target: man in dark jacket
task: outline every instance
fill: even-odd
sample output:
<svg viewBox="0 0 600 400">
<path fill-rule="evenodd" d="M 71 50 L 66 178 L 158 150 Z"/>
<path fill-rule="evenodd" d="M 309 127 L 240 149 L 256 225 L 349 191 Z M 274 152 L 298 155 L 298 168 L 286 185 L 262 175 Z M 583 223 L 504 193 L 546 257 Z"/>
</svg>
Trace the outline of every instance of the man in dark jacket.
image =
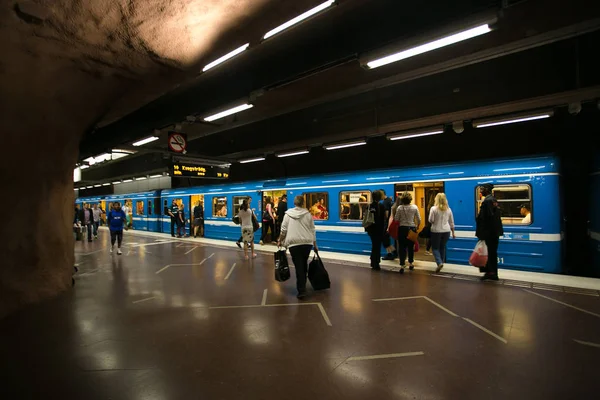
<svg viewBox="0 0 600 400">
<path fill-rule="evenodd" d="M 485 269 L 485 273 L 481 280 L 498 280 L 498 253 L 499 237 L 503 236 L 503 229 L 501 217 L 501 211 L 498 205 L 496 198 L 492 195 L 493 185 L 488 183 L 480 186 L 480 192 L 484 199 L 481 205 L 476 220 L 476 235 L 479 240 L 484 240 L 488 249 L 488 260 Z"/>
<path fill-rule="evenodd" d="M 92 231 L 93 213 L 88 204 L 84 204 L 78 213 L 78 217 L 77 218 L 81 226 L 85 226 L 87 231 L 88 242 L 92 242 Z"/>
<path fill-rule="evenodd" d="M 371 259 L 371 268 L 376 271 L 380 270 L 382 240 L 386 229 L 385 219 L 386 211 L 385 206 L 380 202 L 383 198 L 383 193 L 380 191 L 374 191 L 372 195 L 373 202 L 369 206 L 369 212 L 373 213 L 374 217 L 374 223 L 365 228 L 372 242 L 372 247 L 370 261 Z"/>
<path fill-rule="evenodd" d="M 279 200 L 277 210 L 276 232 L 276 236 L 279 237 L 281 229 L 281 225 L 282 225 L 285 214 L 288 209 L 287 200 L 287 195 L 283 194 Z"/>
<path fill-rule="evenodd" d="M 193 210 L 194 238 L 196 238 L 198 234 L 198 231 L 200 231 L 200 236 L 204 238 L 204 211 L 203 206 L 201 201 L 197 201 L 196 205 Z"/>
</svg>

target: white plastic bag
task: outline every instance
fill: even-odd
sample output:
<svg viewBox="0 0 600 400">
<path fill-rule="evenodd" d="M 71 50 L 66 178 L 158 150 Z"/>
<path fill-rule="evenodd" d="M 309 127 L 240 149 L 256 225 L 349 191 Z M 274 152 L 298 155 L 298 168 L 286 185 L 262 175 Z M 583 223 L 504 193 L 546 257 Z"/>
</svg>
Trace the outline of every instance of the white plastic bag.
<svg viewBox="0 0 600 400">
<path fill-rule="evenodd" d="M 480 268 L 486 266 L 488 258 L 488 250 L 485 241 L 479 240 L 476 245 L 469 259 L 469 263 L 474 266 Z"/>
</svg>

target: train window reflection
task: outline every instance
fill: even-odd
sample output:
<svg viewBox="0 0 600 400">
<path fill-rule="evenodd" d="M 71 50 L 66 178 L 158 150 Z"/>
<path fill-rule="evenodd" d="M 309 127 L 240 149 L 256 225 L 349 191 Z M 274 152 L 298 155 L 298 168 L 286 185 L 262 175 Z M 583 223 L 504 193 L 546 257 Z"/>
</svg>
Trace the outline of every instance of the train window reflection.
<svg viewBox="0 0 600 400">
<path fill-rule="evenodd" d="M 502 221 L 504 225 L 530 225 L 533 220 L 532 197 L 532 190 L 530 185 L 526 184 L 508 184 L 504 185 L 495 185 L 493 189 L 493 195 L 496 199 L 502 211 Z M 480 193 L 480 187 L 476 187 L 476 196 L 477 200 L 476 205 L 478 214 L 483 198 Z"/>
<path fill-rule="evenodd" d="M 233 215 L 235 216 L 239 214 L 240 207 L 243 201 L 244 200 L 248 199 L 248 196 L 234 196 L 233 199 Z"/>
<path fill-rule="evenodd" d="M 362 220 L 363 213 L 366 211 L 371 201 L 371 192 L 367 190 L 360 191 L 349 191 L 340 193 L 340 220 Z"/>
<path fill-rule="evenodd" d="M 305 205 L 315 220 L 329 220 L 328 201 L 328 193 L 324 192 L 315 192 L 313 193 L 304 193 Z"/>
<path fill-rule="evenodd" d="M 218 217 L 223 218 L 227 217 L 227 198 L 225 197 L 213 197 L 213 214 L 212 212 L 213 217 Z"/>
<path fill-rule="evenodd" d="M 136 214 L 139 215 L 144 215 L 144 201 L 137 201 L 136 204 Z"/>
</svg>

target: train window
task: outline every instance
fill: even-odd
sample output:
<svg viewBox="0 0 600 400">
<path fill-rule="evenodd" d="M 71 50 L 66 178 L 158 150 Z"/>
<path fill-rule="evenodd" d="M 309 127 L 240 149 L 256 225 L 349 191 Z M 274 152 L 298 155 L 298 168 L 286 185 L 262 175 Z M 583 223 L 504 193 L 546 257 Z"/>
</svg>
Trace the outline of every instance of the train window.
<svg viewBox="0 0 600 400">
<path fill-rule="evenodd" d="M 137 201 L 136 204 L 136 214 L 139 215 L 144 215 L 144 201 Z"/>
<path fill-rule="evenodd" d="M 497 200 L 502 212 L 502 221 L 504 225 L 530 225 L 533 221 L 532 198 L 532 190 L 530 185 L 526 184 L 508 184 L 504 185 L 494 185 L 493 194 Z M 483 199 L 480 193 L 480 187 L 476 187 L 477 205 L 477 214 Z"/>
<path fill-rule="evenodd" d="M 328 193 L 324 192 L 315 192 L 313 193 L 305 193 L 303 194 L 305 201 L 305 206 L 309 211 L 315 220 L 329 220 L 328 201 Z"/>
<path fill-rule="evenodd" d="M 365 212 L 371 202 L 371 192 L 367 190 L 360 191 L 349 191 L 340 193 L 340 220 L 362 220 L 363 213 Z"/>
<path fill-rule="evenodd" d="M 213 217 L 223 217 L 221 218 L 227 217 L 227 198 L 225 197 L 213 197 L 213 214 L 212 212 Z"/>
<path fill-rule="evenodd" d="M 248 196 L 234 196 L 233 199 L 233 214 L 234 216 L 239 214 L 240 207 L 243 201 L 244 200 L 248 199 Z"/>
<path fill-rule="evenodd" d="M 168 215 L 169 208 L 168 205 L 168 201 L 166 200 L 164 200 L 164 206 L 163 211 L 164 215 Z"/>
<path fill-rule="evenodd" d="M 153 204 L 151 200 L 148 200 L 147 205 L 147 215 L 152 215 Z"/>
<path fill-rule="evenodd" d="M 155 215 L 160 215 L 161 213 L 160 211 L 161 207 L 161 203 L 160 198 L 155 198 L 154 201 L 154 211 Z"/>
</svg>

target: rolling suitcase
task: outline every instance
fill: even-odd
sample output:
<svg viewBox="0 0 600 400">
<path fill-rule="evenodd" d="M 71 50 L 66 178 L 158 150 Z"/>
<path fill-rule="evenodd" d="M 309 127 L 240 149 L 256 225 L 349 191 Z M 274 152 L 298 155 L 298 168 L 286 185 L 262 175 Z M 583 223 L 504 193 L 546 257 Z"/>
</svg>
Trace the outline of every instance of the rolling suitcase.
<svg viewBox="0 0 600 400">
<path fill-rule="evenodd" d="M 313 260 L 309 263 L 308 272 L 308 278 L 314 290 L 322 290 L 330 288 L 330 281 L 328 273 L 324 266 L 322 261 L 319 255 L 316 251 Z"/>
</svg>

